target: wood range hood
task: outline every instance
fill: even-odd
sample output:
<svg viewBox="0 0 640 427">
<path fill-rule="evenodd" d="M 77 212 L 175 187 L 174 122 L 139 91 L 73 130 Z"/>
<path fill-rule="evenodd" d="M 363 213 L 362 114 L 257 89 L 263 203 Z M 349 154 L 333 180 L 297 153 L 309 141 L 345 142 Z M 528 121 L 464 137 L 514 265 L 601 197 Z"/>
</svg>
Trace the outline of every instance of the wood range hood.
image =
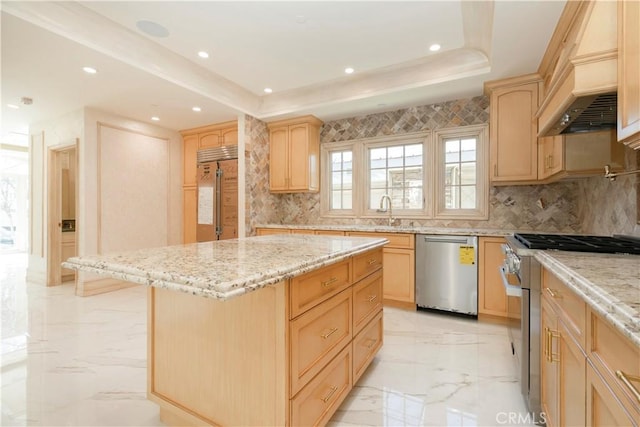
<svg viewBox="0 0 640 427">
<path fill-rule="evenodd" d="M 617 117 L 617 2 L 603 1 L 589 2 L 568 2 L 563 13 L 540 66 L 539 72 L 544 80 L 544 90 L 536 117 L 538 121 L 538 137 L 562 134 L 615 129 Z"/>
</svg>

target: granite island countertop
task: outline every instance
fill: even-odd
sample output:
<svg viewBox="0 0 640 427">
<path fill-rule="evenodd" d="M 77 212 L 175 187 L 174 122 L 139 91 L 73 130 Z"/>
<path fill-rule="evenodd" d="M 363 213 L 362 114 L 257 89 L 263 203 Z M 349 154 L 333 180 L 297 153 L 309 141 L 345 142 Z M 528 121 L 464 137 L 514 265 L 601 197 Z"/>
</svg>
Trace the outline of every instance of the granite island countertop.
<svg viewBox="0 0 640 427">
<path fill-rule="evenodd" d="M 635 345 L 640 347 L 640 255 L 606 254 L 537 250 L 531 251 L 542 266 L 557 276 L 564 283 L 586 301 L 592 309 L 609 321 L 615 328 L 631 340 Z"/>
<path fill-rule="evenodd" d="M 63 267 L 97 274 L 125 281 L 184 292 L 200 296 L 224 300 L 267 286 L 345 259 L 351 256 L 384 246 L 388 241 L 383 238 L 301 235 L 272 235 L 144 249 L 110 254 L 72 257 L 63 263 Z"/>
</svg>

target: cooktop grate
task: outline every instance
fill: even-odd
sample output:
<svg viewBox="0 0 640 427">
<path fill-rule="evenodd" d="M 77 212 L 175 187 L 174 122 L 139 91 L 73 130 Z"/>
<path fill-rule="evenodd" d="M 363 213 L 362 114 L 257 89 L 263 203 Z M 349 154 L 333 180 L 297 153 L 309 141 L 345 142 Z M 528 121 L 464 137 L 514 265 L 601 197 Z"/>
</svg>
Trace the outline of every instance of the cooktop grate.
<svg viewBox="0 0 640 427">
<path fill-rule="evenodd" d="M 564 235 L 542 234 L 531 234 L 517 233 L 513 236 L 527 248 L 534 249 L 549 249 L 569 251 L 605 253 L 617 253 L 636 254 L 640 255 L 640 242 L 631 238 L 587 235 Z"/>
</svg>

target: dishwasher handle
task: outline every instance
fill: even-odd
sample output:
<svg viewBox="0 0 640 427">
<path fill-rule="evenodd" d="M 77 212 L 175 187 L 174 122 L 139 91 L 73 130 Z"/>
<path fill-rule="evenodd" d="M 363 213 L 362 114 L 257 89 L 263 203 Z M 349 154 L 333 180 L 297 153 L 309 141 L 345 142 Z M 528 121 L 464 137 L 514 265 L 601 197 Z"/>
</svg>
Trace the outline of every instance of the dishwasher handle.
<svg viewBox="0 0 640 427">
<path fill-rule="evenodd" d="M 505 267 L 500 265 L 499 270 L 506 293 L 506 295 L 511 296 L 518 297 L 522 297 L 522 288 L 519 286 L 513 285 L 509 283 L 506 274 Z"/>
<path fill-rule="evenodd" d="M 467 237 L 450 237 L 428 236 L 422 236 L 425 242 L 449 243 L 464 244 L 469 244 Z"/>
</svg>

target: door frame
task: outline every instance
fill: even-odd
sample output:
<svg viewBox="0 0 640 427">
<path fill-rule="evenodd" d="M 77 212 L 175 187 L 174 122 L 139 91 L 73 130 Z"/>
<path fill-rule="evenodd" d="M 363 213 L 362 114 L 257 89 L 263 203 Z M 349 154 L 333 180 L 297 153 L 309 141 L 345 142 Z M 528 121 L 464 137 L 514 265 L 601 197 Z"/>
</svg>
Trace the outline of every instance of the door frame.
<svg viewBox="0 0 640 427">
<path fill-rule="evenodd" d="M 79 147 L 79 139 L 77 138 L 70 142 L 48 147 L 47 154 L 47 261 L 46 285 L 51 286 L 62 285 L 62 269 L 61 265 L 62 251 L 61 245 L 62 241 L 61 228 L 62 215 L 61 211 L 62 207 L 61 202 L 62 194 L 61 153 L 75 148 L 76 152 L 75 161 L 76 171 L 78 172 L 79 156 L 78 145 Z M 77 218 L 78 210 L 78 182 L 79 172 L 77 174 L 74 188 L 75 196 L 75 209 Z M 76 243 L 78 240 L 78 222 L 76 218 Z"/>
</svg>

